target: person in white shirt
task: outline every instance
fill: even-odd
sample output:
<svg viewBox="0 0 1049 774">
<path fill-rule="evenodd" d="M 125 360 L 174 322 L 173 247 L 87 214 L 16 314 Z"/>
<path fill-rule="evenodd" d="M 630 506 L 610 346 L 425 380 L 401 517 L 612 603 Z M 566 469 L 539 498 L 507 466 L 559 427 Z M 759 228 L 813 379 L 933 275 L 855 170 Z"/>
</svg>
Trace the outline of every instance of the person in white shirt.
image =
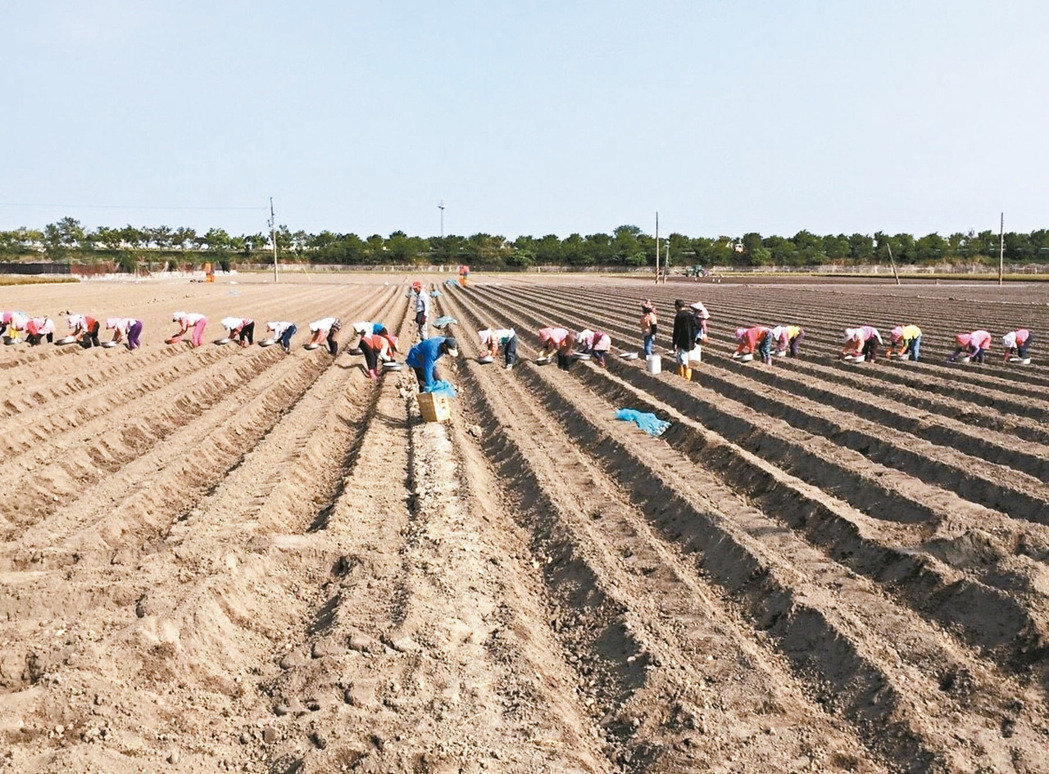
<svg viewBox="0 0 1049 774">
<path fill-rule="evenodd" d="M 221 325 L 227 330 L 227 338 L 231 339 L 237 339 L 240 346 L 245 347 L 253 343 L 254 325 L 254 320 L 247 318 L 242 318 L 228 317 L 221 320 Z"/>
<path fill-rule="evenodd" d="M 271 336 L 280 343 L 286 353 L 290 352 L 290 343 L 292 336 L 296 333 L 297 329 L 296 325 L 290 322 L 283 321 L 267 322 L 267 329 L 271 332 Z"/>
<path fill-rule="evenodd" d="M 115 332 L 112 341 L 118 343 L 126 338 L 126 344 L 129 350 L 134 350 L 140 346 L 140 338 L 143 326 L 142 321 L 134 318 L 108 318 L 106 321 L 106 328 Z"/>
<path fill-rule="evenodd" d="M 313 333 L 310 343 L 316 345 L 325 339 L 329 352 L 333 357 L 337 355 L 338 349 L 338 345 L 335 339 L 335 335 L 341 328 L 341 321 L 337 318 L 329 317 L 309 323 L 309 330 Z"/>
<path fill-rule="evenodd" d="M 485 354 L 493 358 L 497 356 L 501 347 L 504 355 L 505 369 L 511 370 L 516 361 L 516 356 L 518 340 L 515 331 L 511 329 L 488 329 L 479 331 L 478 335 Z"/>
</svg>

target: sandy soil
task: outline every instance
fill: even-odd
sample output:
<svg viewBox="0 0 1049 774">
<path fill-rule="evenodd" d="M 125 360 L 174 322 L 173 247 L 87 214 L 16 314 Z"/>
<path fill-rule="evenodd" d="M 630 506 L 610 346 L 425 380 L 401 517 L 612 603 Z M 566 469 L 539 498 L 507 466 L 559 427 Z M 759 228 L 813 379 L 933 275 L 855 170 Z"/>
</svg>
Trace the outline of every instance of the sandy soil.
<svg viewBox="0 0 1049 774">
<path fill-rule="evenodd" d="M 358 356 L 292 349 L 214 346 L 218 319 L 229 314 L 306 323 L 314 318 L 381 319 L 411 340 L 402 276 L 298 278 L 276 286 L 259 276 L 207 285 L 171 281 L 6 288 L 0 306 L 59 316 L 63 311 L 144 318 L 143 348 L 0 347 L 0 441 L 6 481 L 0 495 L 0 771 L 557 771 L 1047 770 L 1047 629 L 1049 625 L 1049 368 L 1038 353 L 1049 326 L 1049 286 L 832 284 L 777 286 L 538 277 L 484 279 L 467 290 L 442 288 L 438 311 L 455 316 L 462 357 L 442 370 L 461 392 L 449 424 L 423 424 L 409 373 L 367 381 Z M 613 356 L 607 369 L 580 362 L 568 373 L 534 364 L 534 329 L 550 323 L 605 329 L 619 349 L 638 349 L 638 300 L 654 297 L 662 317 L 659 350 L 669 345 L 672 299 L 703 300 L 713 314 L 711 340 L 691 382 Z M 924 362 L 845 365 L 834 359 L 841 327 L 915 322 L 925 330 Z M 731 330 L 752 323 L 798 322 L 807 329 L 801 356 L 764 367 L 731 361 Z M 518 329 L 522 360 L 513 371 L 477 363 L 476 330 L 491 324 Z M 955 331 L 988 327 L 997 345 L 984 366 L 944 364 Z M 176 307 L 213 319 L 203 348 L 162 344 Z M 1035 331 L 1034 362 L 1025 368 L 1000 363 L 999 335 L 1022 324 Z M 624 405 L 653 412 L 673 424 L 657 439 L 611 418 Z"/>
</svg>

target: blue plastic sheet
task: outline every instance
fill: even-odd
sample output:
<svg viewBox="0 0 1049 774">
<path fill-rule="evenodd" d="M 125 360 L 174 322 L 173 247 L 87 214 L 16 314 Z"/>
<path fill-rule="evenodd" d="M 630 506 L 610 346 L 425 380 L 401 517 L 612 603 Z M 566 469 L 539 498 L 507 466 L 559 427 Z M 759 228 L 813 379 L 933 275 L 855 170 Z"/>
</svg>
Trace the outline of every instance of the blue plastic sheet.
<svg viewBox="0 0 1049 774">
<path fill-rule="evenodd" d="M 633 422 L 637 426 L 651 436 L 659 436 L 670 426 L 670 422 L 658 419 L 654 414 L 642 412 L 628 408 L 617 410 L 616 415 L 617 420 Z"/>
<path fill-rule="evenodd" d="M 435 320 L 433 324 L 435 328 L 442 329 L 451 324 L 457 324 L 457 319 L 451 316 L 443 315 Z"/>
<path fill-rule="evenodd" d="M 438 395 L 453 398 L 457 397 L 457 393 L 453 385 L 444 380 L 436 380 L 427 388 L 423 391 Z"/>
</svg>

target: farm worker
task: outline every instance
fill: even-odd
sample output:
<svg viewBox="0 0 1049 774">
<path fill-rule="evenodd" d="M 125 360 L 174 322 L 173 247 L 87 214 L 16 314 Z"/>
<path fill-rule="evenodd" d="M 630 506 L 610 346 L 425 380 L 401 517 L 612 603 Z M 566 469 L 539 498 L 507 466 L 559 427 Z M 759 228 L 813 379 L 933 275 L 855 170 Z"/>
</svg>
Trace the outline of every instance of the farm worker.
<svg viewBox="0 0 1049 774">
<path fill-rule="evenodd" d="M 555 327 L 546 327 L 538 330 L 538 335 L 541 348 L 540 357 L 549 358 L 558 350 L 562 343 L 569 334 L 567 329 Z"/>
<path fill-rule="evenodd" d="M 94 318 L 87 316 L 76 314 L 67 316 L 67 323 L 71 333 L 76 339 L 80 346 L 86 349 L 95 346 L 100 346 L 98 335 L 101 327 L 100 323 Z"/>
<path fill-rule="evenodd" d="M 444 354 L 448 354 L 452 357 L 458 357 L 457 341 L 452 337 L 437 336 L 423 340 L 417 344 L 408 352 L 405 363 L 412 368 L 418 380 L 421 392 L 427 391 L 438 378 L 435 366 L 437 360 Z"/>
<path fill-rule="evenodd" d="M 1029 330 L 1021 328 L 1005 334 L 1002 338 L 1003 345 L 1005 349 L 1005 354 L 1004 359 L 1007 361 L 1013 354 L 1015 349 L 1015 356 L 1021 359 L 1027 359 L 1029 347 L 1031 343 L 1031 334 Z"/>
<path fill-rule="evenodd" d="M 226 330 L 228 339 L 237 339 L 241 348 L 253 344 L 254 322 L 251 318 L 244 318 L 229 317 L 221 319 L 221 324 Z"/>
<path fill-rule="evenodd" d="M 389 334 L 382 335 L 375 333 L 367 333 L 362 336 L 358 345 L 365 359 L 369 379 L 378 379 L 377 369 L 380 358 L 383 362 L 393 360 L 391 352 L 396 351 L 397 338 Z"/>
<path fill-rule="evenodd" d="M 290 352 L 290 342 L 297 329 L 296 324 L 285 321 L 275 321 L 267 323 L 267 328 L 270 332 L 273 339 L 279 342 L 286 354 Z"/>
<path fill-rule="evenodd" d="M 970 333 L 957 334 L 955 338 L 958 346 L 953 354 L 947 360 L 954 363 L 963 353 L 967 353 L 972 360 L 980 363 L 984 363 L 984 354 L 990 347 L 992 340 L 990 333 L 984 330 L 977 330 Z"/>
<path fill-rule="evenodd" d="M 0 311 L 0 335 L 5 335 L 11 323 L 12 317 L 17 313 L 9 310 Z"/>
<path fill-rule="evenodd" d="M 23 312 L 13 311 L 5 311 L 2 316 L 3 330 L 9 338 L 17 341 L 20 333 L 25 331 L 29 318 L 27 314 Z"/>
<path fill-rule="evenodd" d="M 29 318 L 26 322 L 25 327 L 27 334 L 27 342 L 31 345 L 39 345 L 45 337 L 49 343 L 52 343 L 54 338 L 55 325 L 52 319 L 46 316 Z"/>
<path fill-rule="evenodd" d="M 421 282 L 417 281 L 412 284 L 413 297 L 411 301 L 411 307 L 414 313 L 414 319 L 417 326 L 420 341 L 425 340 L 427 335 L 432 302 L 430 296 L 424 292 L 423 286 Z"/>
<path fill-rule="evenodd" d="M 310 344 L 319 344 L 321 340 L 325 340 L 330 354 L 334 357 L 338 351 L 338 345 L 334 338 L 336 333 L 341 329 L 341 321 L 337 318 L 329 317 L 309 323 L 309 329 L 313 334 Z"/>
<path fill-rule="evenodd" d="M 581 346 L 583 352 L 590 354 L 596 363 L 603 367 L 607 367 L 605 358 L 611 347 L 611 338 L 607 333 L 585 329 L 578 334 L 576 338 L 577 344 Z"/>
<path fill-rule="evenodd" d="M 864 344 L 861 354 L 865 355 L 865 361 L 874 362 L 876 358 L 878 345 L 884 343 L 878 330 L 872 326 L 868 325 L 864 325 L 859 328 L 864 339 Z"/>
<path fill-rule="evenodd" d="M 801 327 L 794 325 L 777 325 L 771 329 L 772 342 L 778 352 L 782 353 L 787 352 L 790 357 L 797 357 L 799 343 L 804 337 L 804 332 Z"/>
<path fill-rule="evenodd" d="M 572 354 L 576 344 L 576 334 L 568 331 L 557 348 L 557 365 L 560 370 L 568 371 L 574 362 Z"/>
<path fill-rule="evenodd" d="M 641 309 L 642 313 L 641 322 L 643 350 L 646 357 L 652 355 L 654 341 L 657 334 L 658 324 L 658 320 L 654 304 L 651 300 L 646 300 L 641 303 Z"/>
<path fill-rule="evenodd" d="M 675 349 L 675 355 L 678 366 L 678 374 L 687 380 L 691 380 L 691 372 L 690 353 L 695 346 L 697 331 L 697 324 L 692 310 L 687 308 L 683 300 L 679 299 L 674 301 L 676 311 L 672 339 L 672 343 Z"/>
<path fill-rule="evenodd" d="M 353 322 L 352 326 L 353 332 L 359 336 L 367 334 L 377 334 L 383 336 L 387 335 L 388 331 L 385 325 L 381 322 L 363 321 Z"/>
<path fill-rule="evenodd" d="M 511 329 L 487 329 L 479 332 L 478 335 L 486 354 L 494 358 L 498 355 L 499 349 L 503 349 L 505 368 L 511 370 L 516 361 L 516 356 L 518 341 L 515 331 Z"/>
<path fill-rule="evenodd" d="M 172 320 L 180 325 L 180 330 L 170 338 L 169 343 L 174 343 L 178 341 L 192 328 L 192 345 L 195 349 L 203 344 L 203 336 L 207 321 L 204 315 L 197 313 L 187 313 L 183 311 L 179 311 L 174 313 Z"/>
<path fill-rule="evenodd" d="M 734 356 L 738 356 L 746 354 L 758 354 L 762 363 L 771 364 L 771 350 L 773 339 L 770 329 L 763 326 L 753 326 L 749 328 L 738 328 L 735 332 L 735 338 L 739 343 Z"/>
<path fill-rule="evenodd" d="M 890 356 L 895 350 L 901 359 L 919 360 L 922 332 L 918 326 L 910 324 L 905 326 L 896 325 L 890 332 L 891 345 L 888 351 Z"/>
<path fill-rule="evenodd" d="M 696 302 L 690 305 L 697 326 L 696 339 L 696 344 L 700 343 L 708 337 L 708 322 L 710 318 L 710 314 L 704 305 L 700 302 Z"/>
<path fill-rule="evenodd" d="M 126 343 L 129 350 L 134 350 L 140 346 L 140 338 L 143 327 L 142 321 L 132 318 L 108 318 L 106 322 L 106 329 L 114 331 L 113 342 L 120 343 L 126 336 Z"/>
<path fill-rule="evenodd" d="M 854 357 L 859 355 L 863 347 L 864 341 L 862 333 L 859 328 L 845 328 L 843 338 L 843 348 L 840 357 Z"/>
</svg>

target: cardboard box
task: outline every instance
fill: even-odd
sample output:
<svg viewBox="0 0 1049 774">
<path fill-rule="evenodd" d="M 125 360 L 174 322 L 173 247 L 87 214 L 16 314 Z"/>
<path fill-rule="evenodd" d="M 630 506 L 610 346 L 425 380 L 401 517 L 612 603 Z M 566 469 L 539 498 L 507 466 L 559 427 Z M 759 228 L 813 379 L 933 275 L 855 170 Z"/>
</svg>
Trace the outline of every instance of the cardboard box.
<svg viewBox="0 0 1049 774">
<path fill-rule="evenodd" d="M 450 419 L 451 413 L 451 400 L 447 396 L 435 395 L 428 393 L 419 393 L 418 400 L 421 413 L 424 421 L 431 422 L 442 422 Z"/>
</svg>

